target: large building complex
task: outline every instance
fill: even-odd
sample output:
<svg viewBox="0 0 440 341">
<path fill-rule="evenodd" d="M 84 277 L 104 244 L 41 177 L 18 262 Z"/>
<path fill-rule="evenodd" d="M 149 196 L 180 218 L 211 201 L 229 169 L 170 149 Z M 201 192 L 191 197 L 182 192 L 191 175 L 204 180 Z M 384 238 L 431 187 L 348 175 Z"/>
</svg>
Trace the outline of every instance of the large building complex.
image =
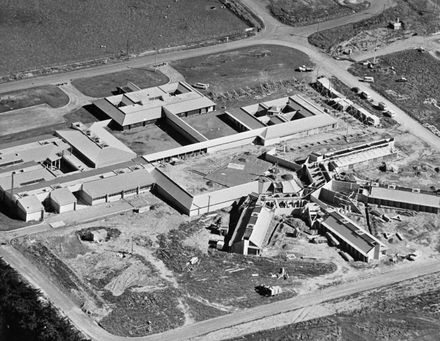
<svg viewBox="0 0 440 341">
<path fill-rule="evenodd" d="M 100 99 L 94 102 L 94 105 L 100 109 L 111 118 L 116 127 L 123 129 L 128 129 L 154 122 L 167 115 L 184 116 L 206 113 L 215 110 L 215 103 L 184 82 L 177 82 L 151 88 L 138 90 Z"/>
<path fill-rule="evenodd" d="M 137 90 L 97 101 L 95 105 L 105 112 L 110 119 L 87 125 L 75 122 L 71 128 L 57 131 L 53 135 L 6 146 L 0 150 L 0 200 L 14 209 L 18 217 L 27 221 L 43 219 L 46 212 L 62 213 L 126 198 L 150 190 L 184 214 L 194 216 L 224 208 L 247 197 L 227 247 L 231 251 L 246 254 L 262 254 L 274 226 L 274 216 L 301 216 L 310 228 L 319 228 L 321 233 L 331 235 L 341 248 L 357 260 L 367 261 L 379 259 L 384 250 L 384 245 L 366 230 L 332 207 L 340 207 L 356 214 L 361 214 L 355 200 L 380 205 L 438 213 L 440 209 L 440 197 L 399 188 L 386 188 L 360 183 L 336 180 L 335 176 L 341 171 L 396 157 L 393 138 L 371 142 L 328 153 L 312 153 L 299 163 L 295 160 L 290 160 L 288 155 L 271 150 L 264 154 L 262 160 L 255 157 L 233 160 L 226 166 L 206 176 L 207 180 L 218 183 L 218 187 L 209 191 L 193 193 L 158 167 L 163 162 L 250 144 L 269 146 L 291 139 L 320 133 L 336 127 L 337 121 L 328 115 L 313 101 L 300 95 L 281 98 L 227 111 L 223 115 L 224 119 L 236 132 L 225 136 L 209 138 L 185 120 L 185 116 L 208 114 L 215 109 L 215 104 L 185 83 L 181 82 L 150 89 Z M 140 157 L 112 134 L 109 128 L 112 123 L 122 130 L 153 123 L 161 118 L 190 143 L 189 144 Z M 283 178 L 268 170 L 272 166 L 283 168 Z"/>
<path fill-rule="evenodd" d="M 228 206 L 235 200 L 252 192 L 264 192 L 262 185 L 258 180 L 209 194 L 192 195 L 149 163 L 171 160 L 251 144 L 269 145 L 290 139 L 319 133 L 336 127 L 338 122 L 310 100 L 298 95 L 261 103 L 224 113 L 229 124 L 235 128 L 236 134 L 209 139 L 183 119 L 188 116 L 207 114 L 215 109 L 215 103 L 185 82 L 178 82 L 141 90 L 132 84 L 129 92 L 101 99 L 94 103 L 109 119 L 91 124 L 73 123 L 70 129 L 58 130 L 52 135 L 33 140 L 6 146 L 0 150 L 0 200 L 11 207 L 25 221 L 42 219 L 45 211 L 60 213 L 86 206 L 112 201 L 143 192 L 154 186 L 156 192 L 176 203 L 180 210 L 189 215 L 195 215 Z M 109 128 L 113 126 L 123 130 L 151 124 L 161 119 L 176 132 L 188 140 L 189 144 L 159 152 L 145 155 L 141 158 L 112 134 Z"/>
</svg>

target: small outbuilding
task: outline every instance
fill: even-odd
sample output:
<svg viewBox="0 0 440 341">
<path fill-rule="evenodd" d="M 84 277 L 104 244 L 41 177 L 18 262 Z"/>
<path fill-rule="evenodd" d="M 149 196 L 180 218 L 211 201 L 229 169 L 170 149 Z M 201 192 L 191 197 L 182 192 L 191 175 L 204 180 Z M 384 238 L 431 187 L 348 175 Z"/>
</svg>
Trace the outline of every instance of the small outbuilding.
<svg viewBox="0 0 440 341">
<path fill-rule="evenodd" d="M 402 29 L 402 23 L 398 17 L 396 20 L 397 21 L 391 22 L 389 23 L 389 27 L 393 29 L 394 30 L 398 30 Z"/>
<path fill-rule="evenodd" d="M 18 216 L 26 222 L 31 221 L 39 221 L 43 219 L 44 215 L 44 208 L 42 204 L 35 195 L 30 196 L 25 196 L 18 199 L 16 203 L 18 211 Z"/>
<path fill-rule="evenodd" d="M 50 197 L 50 204 L 56 213 L 61 213 L 76 210 L 77 200 L 70 190 L 66 188 L 58 188 L 51 192 Z"/>
</svg>

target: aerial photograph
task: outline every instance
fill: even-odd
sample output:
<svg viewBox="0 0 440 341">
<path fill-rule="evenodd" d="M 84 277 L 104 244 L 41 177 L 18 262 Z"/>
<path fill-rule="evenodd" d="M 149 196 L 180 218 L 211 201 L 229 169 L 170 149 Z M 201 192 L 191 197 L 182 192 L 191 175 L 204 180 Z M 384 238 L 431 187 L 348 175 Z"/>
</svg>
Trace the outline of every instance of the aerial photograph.
<svg viewBox="0 0 440 341">
<path fill-rule="evenodd" d="M 426 341 L 440 341 L 440 0 L 0 0 L 0 341 Z"/>
</svg>

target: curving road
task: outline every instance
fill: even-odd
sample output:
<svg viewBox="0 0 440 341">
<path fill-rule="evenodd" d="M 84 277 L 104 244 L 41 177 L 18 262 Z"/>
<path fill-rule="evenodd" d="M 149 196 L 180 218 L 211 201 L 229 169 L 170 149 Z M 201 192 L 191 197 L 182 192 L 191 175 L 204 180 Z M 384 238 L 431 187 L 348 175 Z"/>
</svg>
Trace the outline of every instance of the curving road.
<svg viewBox="0 0 440 341">
<path fill-rule="evenodd" d="M 39 288 L 45 293 L 49 293 L 48 297 L 54 305 L 60 309 L 72 322 L 76 327 L 93 340 L 109 341 L 181 341 L 205 336 L 229 328 L 242 326 L 246 331 L 246 323 L 258 320 L 262 320 L 267 317 L 309 307 L 316 307 L 327 301 L 341 298 L 365 291 L 375 289 L 402 281 L 434 273 L 440 272 L 440 262 L 431 260 L 425 263 L 396 268 L 383 272 L 378 275 L 352 283 L 346 283 L 274 303 L 260 306 L 174 329 L 163 333 L 140 337 L 122 337 L 111 334 L 104 330 L 77 307 L 74 302 L 55 285 L 48 281 L 46 276 L 37 269 L 19 252 L 10 246 L 2 246 L 0 250 L 0 256 L 18 271 L 33 285 Z M 324 311 L 320 316 L 331 315 L 333 311 Z"/>
<path fill-rule="evenodd" d="M 144 337 L 132 338 L 115 336 L 105 331 L 77 307 L 70 298 L 66 295 L 21 254 L 10 246 L 0 246 L 0 255 L 13 267 L 35 286 L 41 289 L 49 298 L 72 322 L 80 330 L 91 339 L 105 341 L 141 340 L 145 341 L 160 340 L 182 340 L 206 336 L 210 333 L 235 326 L 240 326 L 252 321 L 263 319 L 270 316 L 311 306 L 315 306 L 329 300 L 388 285 L 404 280 L 440 271 L 440 262 L 436 261 L 417 265 L 409 271 L 407 267 L 395 269 L 361 281 L 336 286 L 316 292 L 271 304 L 257 307 L 179 328 L 160 334 Z M 366 84 L 361 82 L 347 71 L 347 63 L 337 62 L 308 43 L 307 37 L 318 30 L 318 25 L 313 25 L 295 28 L 282 24 L 270 16 L 262 1 L 258 0 L 241 0 L 265 21 L 266 28 L 256 36 L 245 40 L 190 50 L 172 52 L 156 56 L 152 55 L 136 58 L 123 63 L 106 65 L 93 68 L 8 83 L 0 84 L 0 93 L 35 86 L 68 82 L 74 79 L 120 71 L 127 68 L 140 67 L 158 62 L 169 61 L 220 52 L 243 47 L 264 44 L 282 45 L 304 51 L 319 67 L 320 73 L 330 76 L 335 76 L 350 87 L 356 86 L 362 89 L 368 89 L 375 101 L 383 101 L 398 114 L 397 121 L 406 129 L 440 151 L 440 139 L 428 131 L 405 113 L 380 95 L 370 90 Z M 379 13 L 385 8 L 394 5 L 392 0 L 380 1 L 376 0 L 368 10 L 346 17 L 319 24 L 319 29 L 326 29 L 361 20 Z"/>
</svg>

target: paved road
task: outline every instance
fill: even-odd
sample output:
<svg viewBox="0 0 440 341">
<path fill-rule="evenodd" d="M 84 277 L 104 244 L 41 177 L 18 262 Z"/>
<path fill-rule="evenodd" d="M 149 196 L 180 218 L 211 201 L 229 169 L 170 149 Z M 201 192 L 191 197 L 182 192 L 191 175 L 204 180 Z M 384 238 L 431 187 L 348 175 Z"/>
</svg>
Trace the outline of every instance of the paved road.
<svg viewBox="0 0 440 341">
<path fill-rule="evenodd" d="M 177 51 L 156 55 L 148 55 L 120 63 L 103 65 L 92 68 L 84 69 L 63 73 L 49 75 L 0 84 L 0 93 L 10 91 L 28 88 L 34 86 L 64 83 L 74 79 L 105 74 L 113 72 L 122 71 L 128 68 L 140 67 L 157 63 L 182 59 L 225 51 L 237 48 L 251 46 L 261 44 L 261 40 L 271 39 L 288 36 L 302 36 L 306 42 L 305 38 L 317 30 L 317 25 L 313 25 L 294 28 L 279 22 L 270 15 L 259 0 L 241 0 L 246 4 L 260 16 L 265 21 L 266 29 L 256 36 L 243 40 L 188 50 Z M 372 6 L 368 10 L 360 12 L 348 17 L 344 17 L 320 24 L 320 29 L 325 29 L 339 26 L 348 22 L 355 22 L 375 15 L 379 13 L 385 8 L 393 6 L 393 0 L 373 0 Z"/>
<path fill-rule="evenodd" d="M 411 271 L 399 268 L 372 278 L 353 283 L 345 284 L 280 302 L 243 311 L 172 330 L 162 334 L 139 338 L 128 338 L 112 335 L 101 328 L 77 307 L 68 296 L 53 284 L 26 259 L 20 253 L 9 246 L 1 246 L 0 255 L 35 286 L 40 288 L 43 292 L 48 293 L 50 300 L 68 316 L 76 327 L 93 339 L 102 341 L 125 340 L 183 340 L 206 334 L 223 328 L 227 328 L 276 314 L 306 307 L 312 305 L 318 305 L 324 301 L 391 284 L 400 281 L 431 273 L 440 271 L 440 263 L 434 262 L 416 267 Z M 80 70 L 63 74 L 58 74 L 10 83 L 0 84 L 0 93 L 35 86 L 68 82 L 72 79 L 97 75 L 124 70 L 129 67 L 141 67 L 156 62 L 169 61 L 224 51 L 237 48 L 262 44 L 275 44 L 298 49 L 308 54 L 312 60 L 319 65 L 320 72 L 330 76 L 334 75 L 347 85 L 351 87 L 356 86 L 364 90 L 367 86 L 359 81 L 346 70 L 346 64 L 338 62 L 323 54 L 308 43 L 306 37 L 317 30 L 317 24 L 300 28 L 294 28 L 281 24 L 267 14 L 266 10 L 259 1 L 242 0 L 266 21 L 266 28 L 261 34 L 245 40 L 191 50 L 173 52 L 157 56 L 147 56 L 134 59 L 118 64 L 105 65 L 90 69 Z M 398 113 L 398 120 L 403 127 L 430 144 L 436 148 L 440 148 L 440 139 L 429 132 L 403 112 L 381 96 L 370 91 L 375 100 L 384 102 Z M 376 0 L 369 10 L 347 17 L 320 24 L 320 28 L 324 29 L 338 26 L 349 21 L 353 22 L 379 13 L 384 7 L 384 2 Z M 392 6 L 392 1 L 386 0 L 385 6 Z"/>
</svg>

